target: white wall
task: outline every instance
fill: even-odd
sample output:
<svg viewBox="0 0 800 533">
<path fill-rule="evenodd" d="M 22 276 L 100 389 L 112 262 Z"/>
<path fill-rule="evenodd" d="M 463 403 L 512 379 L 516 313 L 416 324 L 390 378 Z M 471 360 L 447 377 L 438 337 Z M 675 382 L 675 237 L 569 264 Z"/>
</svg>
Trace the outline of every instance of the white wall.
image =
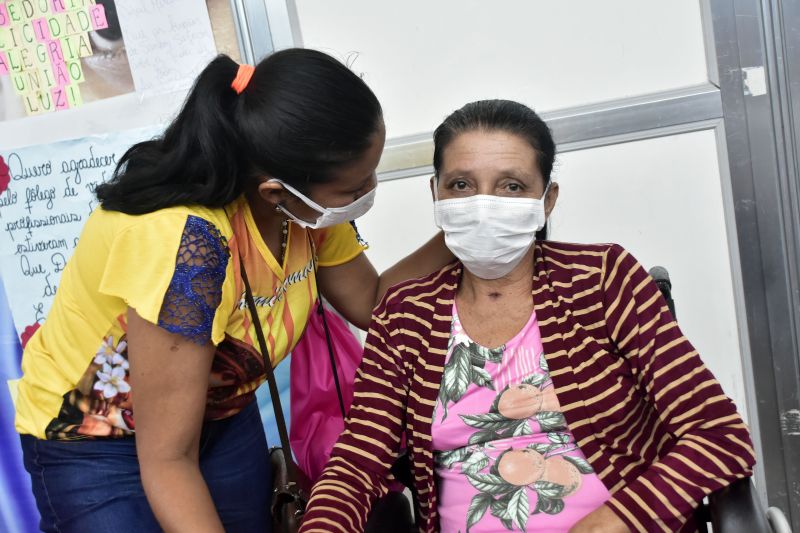
<svg viewBox="0 0 800 533">
<path fill-rule="evenodd" d="M 699 0 L 575 0 L 565 1 L 543 0 L 410 0 L 396 1 L 352 0 L 295 0 L 304 47 L 318 48 L 353 63 L 354 70 L 363 74 L 384 105 L 389 137 L 430 131 L 451 111 L 471 100 L 499 97 L 523 101 L 540 112 L 704 83 L 707 79 Z"/>
</svg>

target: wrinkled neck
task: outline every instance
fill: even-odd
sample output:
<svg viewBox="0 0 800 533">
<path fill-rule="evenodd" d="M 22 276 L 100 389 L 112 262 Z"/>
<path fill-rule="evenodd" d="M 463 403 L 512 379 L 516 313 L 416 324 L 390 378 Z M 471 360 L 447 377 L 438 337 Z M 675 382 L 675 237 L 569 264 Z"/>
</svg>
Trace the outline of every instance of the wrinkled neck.
<svg viewBox="0 0 800 533">
<path fill-rule="evenodd" d="M 468 304 L 474 304 L 497 303 L 501 301 L 509 302 L 518 299 L 522 301 L 530 298 L 533 284 L 534 265 L 533 264 L 534 249 L 533 245 L 520 262 L 509 274 L 497 279 L 489 280 L 478 277 L 472 273 L 465 267 L 457 292 L 457 299 Z"/>
</svg>

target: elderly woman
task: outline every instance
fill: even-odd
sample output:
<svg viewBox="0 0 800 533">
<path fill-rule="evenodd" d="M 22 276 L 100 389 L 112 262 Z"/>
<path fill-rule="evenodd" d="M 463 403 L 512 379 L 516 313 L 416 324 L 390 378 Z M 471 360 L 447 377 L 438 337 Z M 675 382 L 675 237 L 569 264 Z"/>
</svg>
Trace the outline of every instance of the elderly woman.
<svg viewBox="0 0 800 533">
<path fill-rule="evenodd" d="M 511 101 L 472 102 L 448 117 L 435 133 L 434 213 L 448 245 L 460 261 L 428 277 L 394 286 L 374 312 L 349 418 L 325 472 L 313 491 L 302 531 L 361 531 L 373 502 L 387 491 L 389 469 L 400 453 L 404 433 L 419 504 L 418 525 L 421 531 L 471 532 L 533 531 L 556 532 L 690 531 L 696 528 L 691 513 L 705 495 L 751 473 L 755 458 L 747 429 L 735 407 L 680 330 L 653 281 L 638 262 L 620 246 L 570 244 L 544 241 L 545 223 L 556 202 L 559 187 L 550 178 L 556 149 L 547 125 L 529 108 Z"/>
</svg>

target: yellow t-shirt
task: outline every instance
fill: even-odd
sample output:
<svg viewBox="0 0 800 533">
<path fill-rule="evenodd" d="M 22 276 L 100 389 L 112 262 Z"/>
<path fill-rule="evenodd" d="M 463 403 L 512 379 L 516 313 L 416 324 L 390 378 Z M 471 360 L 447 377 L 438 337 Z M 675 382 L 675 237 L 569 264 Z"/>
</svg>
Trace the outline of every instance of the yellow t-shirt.
<svg viewBox="0 0 800 533">
<path fill-rule="evenodd" d="M 199 343 L 212 342 L 216 347 L 208 391 L 206 419 L 215 420 L 232 416 L 253 400 L 255 389 L 265 380 L 265 370 L 245 301 L 239 266 L 239 256 L 244 262 L 274 367 L 287 355 L 302 335 L 317 295 L 315 268 L 344 264 L 359 255 L 366 247 L 350 223 L 319 230 L 307 230 L 290 223 L 283 265 L 279 265 L 261 238 L 246 200 L 240 199 L 225 208 L 175 207 L 137 216 L 97 208 L 89 218 L 73 255 L 63 273 L 57 294 L 45 324 L 30 339 L 24 351 L 16 407 L 16 431 L 50 439 L 116 437 L 131 435 L 135 428 L 132 405 L 133 392 L 128 382 L 126 315 L 129 306 L 146 320 Z"/>
</svg>

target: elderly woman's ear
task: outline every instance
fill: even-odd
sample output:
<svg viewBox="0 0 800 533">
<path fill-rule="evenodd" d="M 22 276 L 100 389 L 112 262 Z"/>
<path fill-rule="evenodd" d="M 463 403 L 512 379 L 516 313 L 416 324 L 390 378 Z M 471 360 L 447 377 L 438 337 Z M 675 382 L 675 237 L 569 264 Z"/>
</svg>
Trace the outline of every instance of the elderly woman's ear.
<svg viewBox="0 0 800 533">
<path fill-rule="evenodd" d="M 558 198 L 559 192 L 559 185 L 556 181 L 551 181 L 545 200 L 545 213 L 548 220 L 555 205 Z"/>
</svg>

